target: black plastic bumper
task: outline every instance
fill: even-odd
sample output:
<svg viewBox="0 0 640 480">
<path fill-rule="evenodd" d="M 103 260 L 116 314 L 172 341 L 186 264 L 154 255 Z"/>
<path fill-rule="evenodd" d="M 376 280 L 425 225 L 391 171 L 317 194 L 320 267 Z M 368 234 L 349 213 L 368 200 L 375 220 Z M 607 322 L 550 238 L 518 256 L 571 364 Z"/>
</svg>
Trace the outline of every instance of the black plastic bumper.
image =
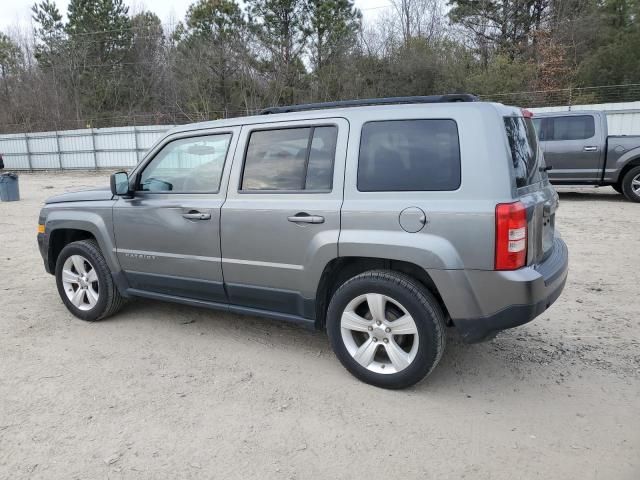
<svg viewBox="0 0 640 480">
<path fill-rule="evenodd" d="M 45 270 L 50 274 L 54 274 L 50 267 L 48 259 L 49 245 L 49 233 L 39 233 L 37 236 L 37 240 L 39 249 L 44 262 Z"/>
<path fill-rule="evenodd" d="M 568 272 L 568 251 L 566 245 L 561 239 L 556 239 L 553 254 L 544 262 L 534 269 L 540 276 L 537 282 L 544 282 L 543 294 L 530 303 L 513 305 L 507 307 L 487 317 L 454 320 L 455 326 L 460 332 L 464 341 L 468 343 L 475 343 L 489 340 L 495 337 L 500 331 L 522 325 L 531 321 L 541 314 L 555 302 L 562 292 L 565 285 Z"/>
</svg>

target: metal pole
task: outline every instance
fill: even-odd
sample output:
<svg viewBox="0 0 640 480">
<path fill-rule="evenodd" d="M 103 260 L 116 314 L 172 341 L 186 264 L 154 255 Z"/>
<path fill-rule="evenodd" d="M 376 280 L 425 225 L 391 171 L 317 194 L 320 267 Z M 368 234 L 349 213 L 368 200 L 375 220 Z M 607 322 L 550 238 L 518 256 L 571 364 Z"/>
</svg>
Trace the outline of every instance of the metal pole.
<svg viewBox="0 0 640 480">
<path fill-rule="evenodd" d="M 571 111 L 572 109 L 572 100 L 573 102 L 572 93 L 572 87 L 569 87 L 569 106 L 568 110 Z"/>
<path fill-rule="evenodd" d="M 27 155 L 28 167 L 30 171 L 33 171 L 31 157 L 31 153 L 29 143 L 29 138 L 27 133 L 24 134 L 26 150 Z"/>
<path fill-rule="evenodd" d="M 136 160 L 136 164 L 138 164 L 140 159 L 139 158 L 139 150 L 138 135 L 136 126 L 134 125 L 133 129 L 134 133 L 135 148 Z"/>
<path fill-rule="evenodd" d="M 60 144 L 59 133 L 56 129 L 55 134 L 59 163 L 59 169 L 63 171 L 62 160 L 62 156 Z"/>
<path fill-rule="evenodd" d="M 94 168 L 96 171 L 98 167 L 97 164 L 97 156 L 95 140 L 94 130 L 95 129 L 91 128 L 91 136 L 93 152 L 94 164 Z"/>
</svg>

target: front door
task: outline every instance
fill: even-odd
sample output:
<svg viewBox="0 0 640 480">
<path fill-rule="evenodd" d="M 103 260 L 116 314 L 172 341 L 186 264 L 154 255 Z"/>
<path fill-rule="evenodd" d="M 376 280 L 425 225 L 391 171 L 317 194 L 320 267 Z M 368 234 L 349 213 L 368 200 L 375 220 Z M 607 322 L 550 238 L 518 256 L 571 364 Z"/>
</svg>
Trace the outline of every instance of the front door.
<svg viewBox="0 0 640 480">
<path fill-rule="evenodd" d="M 152 153 L 152 159 L 134 172 L 135 192 L 133 198 L 119 198 L 114 207 L 114 228 L 119 262 L 131 287 L 139 293 L 164 295 L 226 304 L 220 259 L 220 210 L 223 202 L 230 162 L 227 158 L 233 150 L 240 128 L 204 132 L 170 139 Z"/>
<path fill-rule="evenodd" d="M 597 182 L 601 179 L 604 156 L 602 149 L 604 142 L 596 132 L 595 119 L 592 115 L 568 115 L 570 116 L 549 117 L 541 119 L 539 135 L 544 153 L 546 165 L 553 167 L 548 173 L 551 182 Z"/>
<path fill-rule="evenodd" d="M 343 187 L 344 165 L 349 126 L 345 119 L 325 119 L 244 126 L 230 178 L 227 199 L 222 209 L 222 266 L 230 304 L 313 319 L 315 291 L 325 265 L 337 255 Z"/>
</svg>

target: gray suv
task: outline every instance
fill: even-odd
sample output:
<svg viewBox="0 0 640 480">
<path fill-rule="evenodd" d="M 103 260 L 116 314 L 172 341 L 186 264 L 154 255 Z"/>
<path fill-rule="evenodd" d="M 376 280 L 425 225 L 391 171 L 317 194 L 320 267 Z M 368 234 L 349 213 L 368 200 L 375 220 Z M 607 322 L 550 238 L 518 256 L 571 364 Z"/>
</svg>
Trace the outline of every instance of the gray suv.
<svg viewBox="0 0 640 480">
<path fill-rule="evenodd" d="M 38 242 L 47 272 L 54 274 L 61 299 L 74 316 L 93 322 L 114 314 L 128 298 L 142 297 L 277 319 L 326 330 L 334 351 L 347 370 L 365 382 L 387 388 L 409 387 L 431 372 L 444 352 L 447 325 L 455 327 L 466 342 L 479 342 L 493 337 L 498 331 L 526 323 L 547 309 L 560 295 L 568 273 L 568 252 L 554 227 L 558 196 L 549 183 L 530 114 L 517 108 L 477 101 L 470 95 L 437 96 L 351 101 L 267 109 L 262 115 L 188 125 L 172 129 L 130 173 L 113 173 L 109 189 L 64 194 L 48 199 L 40 214 Z"/>
</svg>

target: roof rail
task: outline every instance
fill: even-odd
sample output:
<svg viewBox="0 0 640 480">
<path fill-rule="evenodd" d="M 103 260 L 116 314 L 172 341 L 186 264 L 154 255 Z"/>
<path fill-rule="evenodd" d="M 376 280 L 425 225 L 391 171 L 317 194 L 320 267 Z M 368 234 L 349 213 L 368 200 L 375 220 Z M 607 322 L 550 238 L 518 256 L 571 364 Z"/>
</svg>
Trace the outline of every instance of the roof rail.
<svg viewBox="0 0 640 480">
<path fill-rule="evenodd" d="M 468 102 L 472 102 L 481 101 L 478 97 L 471 94 L 448 94 L 444 95 L 417 96 L 359 99 L 331 102 L 306 104 L 265 108 L 259 113 L 263 115 L 303 111 L 336 108 L 383 105 L 400 104 L 437 103 Z"/>
</svg>

